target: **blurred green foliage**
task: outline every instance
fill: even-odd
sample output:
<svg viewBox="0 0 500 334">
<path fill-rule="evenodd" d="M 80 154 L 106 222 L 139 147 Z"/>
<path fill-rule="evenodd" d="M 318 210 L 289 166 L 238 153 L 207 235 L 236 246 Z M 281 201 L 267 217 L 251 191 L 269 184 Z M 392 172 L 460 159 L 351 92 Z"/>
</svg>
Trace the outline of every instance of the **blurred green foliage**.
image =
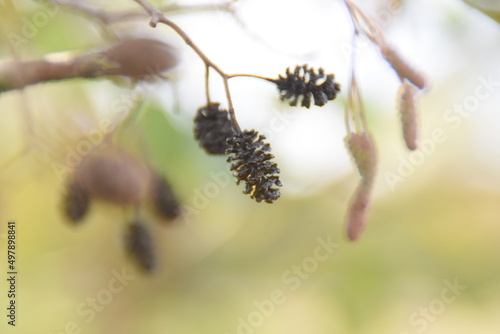
<svg viewBox="0 0 500 334">
<path fill-rule="evenodd" d="M 344 233 L 345 210 L 358 177 L 354 171 L 345 178 L 312 194 L 287 194 L 273 205 L 257 204 L 244 195 L 228 173 L 224 157 L 208 157 L 198 146 L 189 130 L 174 126 L 176 118 L 189 122 L 192 114 L 183 110 L 176 115 L 154 100 L 145 103 L 139 120 L 121 133 L 117 142 L 166 174 L 189 215 L 171 225 L 159 225 L 153 220 L 146 222 L 153 232 L 160 264 L 158 272 L 150 276 L 142 274 L 127 259 L 122 244 L 125 224 L 132 218 L 130 210 L 98 202 L 92 203 L 91 213 L 81 226 L 70 226 L 64 218 L 60 207 L 65 184 L 54 173 L 52 162 L 64 159 L 65 145 L 74 145 L 81 133 L 73 133 L 80 116 L 95 120 L 109 107 L 108 102 L 129 91 L 126 87 L 117 87 L 105 80 L 43 85 L 28 89 L 26 95 L 37 131 L 30 134 L 26 131 L 22 96 L 18 91 L 0 95 L 0 143 L 3 165 L 0 175 L 0 265 L 4 274 L 5 235 L 6 221 L 13 219 L 18 223 L 19 279 L 19 325 L 16 329 L 8 328 L 1 313 L 0 333 L 60 333 L 73 324 L 84 333 L 221 333 L 351 334 L 416 333 L 425 330 L 411 321 L 424 319 L 420 312 L 440 298 L 447 281 L 457 280 L 467 287 L 456 300 L 426 322 L 425 333 L 466 333 L 497 334 L 500 327 L 500 266 L 498 262 L 500 229 L 499 193 L 500 174 L 492 175 L 487 185 L 474 182 L 474 175 L 479 173 L 471 158 L 475 148 L 465 145 L 474 134 L 473 121 L 454 133 L 413 174 L 391 192 L 384 183 L 383 173 L 391 168 L 381 165 L 378 192 L 374 200 L 367 230 L 358 243 L 347 243 Z M 24 52 L 32 56 L 98 44 L 95 31 L 86 27 L 85 20 L 61 13 L 42 30 Z M 432 129 L 439 125 L 434 116 L 454 91 L 461 88 L 462 80 L 450 79 L 428 98 L 422 128 Z M 382 157 L 392 157 L 398 154 L 391 146 L 400 134 L 395 121 L 383 128 L 382 117 L 377 122 Z M 80 314 L 108 292 L 110 282 L 123 270 L 133 277 L 124 288 L 96 308 L 92 319 Z M 319 239 L 338 243 L 337 249 L 308 273 L 304 268 L 313 262 Z M 261 312 L 258 306 L 269 300 L 274 290 L 282 291 L 285 301 Z M 0 305 L 4 305 L 6 282 L 3 278 L 0 282 Z M 215 183 L 214 174 L 221 178 L 215 195 L 208 186 Z M 255 328 L 241 325 L 253 320 L 259 323 Z M 29 17 L 37 10 L 30 7 L 22 14 Z M 302 267 L 302 275 L 292 274 L 294 266 Z M 26 145 L 31 149 L 11 161 Z M 368 103 L 372 115 L 375 104 Z"/>
</svg>

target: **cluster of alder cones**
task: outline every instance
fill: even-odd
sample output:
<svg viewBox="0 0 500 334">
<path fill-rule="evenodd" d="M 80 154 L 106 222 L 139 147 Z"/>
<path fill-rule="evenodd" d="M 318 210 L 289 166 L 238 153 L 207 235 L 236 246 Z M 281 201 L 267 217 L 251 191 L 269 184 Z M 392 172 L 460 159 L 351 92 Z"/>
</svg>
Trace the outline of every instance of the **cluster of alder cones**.
<svg viewBox="0 0 500 334">
<path fill-rule="evenodd" d="M 335 99 L 341 90 L 333 74 L 326 74 L 322 67 L 317 70 L 306 65 L 297 66 L 275 79 L 266 78 L 253 75 L 228 75 L 217 66 L 196 46 L 183 30 L 146 2 L 140 0 L 141 5 L 151 17 L 150 26 L 155 27 L 159 22 L 169 26 L 194 50 L 205 64 L 207 71 L 206 78 L 207 104 L 199 108 L 194 119 L 194 134 L 200 145 L 208 154 L 225 155 L 238 184 L 245 183 L 243 192 L 258 202 L 274 203 L 280 196 L 280 170 L 273 160 L 270 144 L 265 142 L 266 138 L 255 130 L 241 129 L 236 119 L 227 83 L 228 79 L 238 76 L 248 76 L 265 80 L 276 85 L 282 100 L 288 101 L 289 105 L 309 108 L 313 104 L 320 107 Z M 144 202 L 154 203 L 152 208 L 162 220 L 174 220 L 180 213 L 179 206 L 166 180 L 150 168 L 143 166 L 125 152 L 111 145 L 105 154 L 94 152 L 85 158 L 75 171 L 67 184 L 63 210 L 71 221 L 77 222 L 83 220 L 93 198 L 104 200 L 118 204 L 142 207 Z M 377 168 L 377 150 L 367 125 L 360 91 L 356 81 L 354 66 L 354 53 L 347 100 L 345 144 L 359 172 L 361 179 L 348 207 L 346 222 L 347 237 L 351 240 L 357 240 L 364 230 Z M 71 66 L 61 63 L 61 78 L 76 77 L 94 77 L 102 75 L 124 75 L 136 80 L 146 80 L 173 66 L 176 62 L 168 46 L 156 41 L 142 39 L 135 41 L 124 42 L 97 57 L 93 55 L 76 58 Z M 408 148 L 412 150 L 417 148 L 417 114 L 416 105 L 417 91 L 426 88 L 425 78 L 410 67 L 386 41 L 378 25 L 370 19 L 351 0 L 344 0 L 354 25 L 353 48 L 360 34 L 365 35 L 379 50 L 401 80 L 399 95 L 399 106 L 404 139 Z M 154 268 L 155 256 L 151 235 L 138 214 L 136 218 L 130 223 L 125 235 L 125 248 L 141 267 L 149 271 Z M 220 103 L 210 101 L 208 86 L 208 75 L 210 68 L 215 69 L 225 82 L 228 109 L 222 109 Z M 6 76 L 9 90 L 39 82 L 37 77 L 18 75 L 16 70 Z M 134 60 L 138 57 L 128 57 L 126 51 L 140 52 L 141 63 Z M 76 69 L 75 73 L 67 73 L 67 68 Z M 52 72 L 56 73 L 57 66 L 52 66 Z"/>
<path fill-rule="evenodd" d="M 161 221 L 173 221 L 180 213 L 180 207 L 166 179 L 150 168 L 145 166 L 128 153 L 109 143 L 105 143 L 83 159 L 67 181 L 63 204 L 66 217 L 74 223 L 82 222 L 89 211 L 92 198 L 124 206 L 143 207 L 147 202 Z M 279 176 L 280 171 L 276 163 L 272 161 L 271 145 L 264 142 L 265 136 L 261 135 L 255 130 L 241 130 L 235 119 L 231 120 L 230 113 L 226 110 L 220 108 L 220 103 L 210 103 L 198 109 L 194 120 L 194 134 L 200 145 L 208 154 L 226 155 L 237 184 L 246 183 L 243 192 L 258 202 L 272 203 L 281 196 L 278 187 L 282 186 Z M 323 106 L 328 101 L 334 100 L 340 91 L 340 85 L 334 81 L 335 77 L 331 74 L 326 75 L 321 67 L 318 72 L 304 64 L 303 66 L 297 66 L 293 72 L 287 69 L 285 77 L 280 75 L 278 79 L 267 79 L 277 85 L 282 100 L 288 100 L 291 106 L 296 106 L 299 101 L 303 107 L 309 108 L 312 102 L 318 106 Z M 125 235 L 125 250 L 139 266 L 147 271 L 153 270 L 156 262 L 153 241 L 147 225 L 141 217 L 137 217 L 129 223 Z"/>
</svg>

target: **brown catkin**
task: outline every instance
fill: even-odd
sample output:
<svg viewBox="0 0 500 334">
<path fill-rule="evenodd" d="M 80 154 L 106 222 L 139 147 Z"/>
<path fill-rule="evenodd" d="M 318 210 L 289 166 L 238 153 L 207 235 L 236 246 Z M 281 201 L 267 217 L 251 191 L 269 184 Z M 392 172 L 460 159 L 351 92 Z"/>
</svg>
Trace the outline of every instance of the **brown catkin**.
<svg viewBox="0 0 500 334">
<path fill-rule="evenodd" d="M 354 194 L 352 198 L 348 209 L 346 222 L 347 237 L 348 235 L 349 240 L 353 241 L 357 240 L 365 229 L 367 220 L 367 212 L 369 208 L 370 204 L 370 197 L 371 187 L 367 186 L 365 183 L 361 182 Z"/>
<path fill-rule="evenodd" d="M 367 212 L 369 208 L 371 190 L 376 177 L 377 161 L 378 160 L 376 148 L 370 135 L 366 132 L 360 133 L 351 133 L 344 139 L 349 152 L 355 163 L 361 176 L 360 182 L 351 200 L 347 213 L 346 222 L 347 236 L 352 241 L 357 240 L 365 229 L 367 218 Z"/>
<path fill-rule="evenodd" d="M 416 96 L 416 88 L 409 82 L 405 81 L 399 89 L 398 94 L 399 110 L 401 119 L 403 135 L 406 145 L 408 149 L 413 150 L 417 149 L 418 125 L 417 117 Z"/>
<path fill-rule="evenodd" d="M 377 152 L 373 141 L 368 133 L 365 132 L 361 133 L 351 133 L 346 136 L 345 141 L 346 146 L 353 160 L 357 167 L 363 182 L 371 185 L 375 179 L 377 163 Z"/>
<path fill-rule="evenodd" d="M 110 145 L 103 145 L 85 157 L 75 171 L 75 179 L 82 184 L 88 189 L 90 195 L 94 198 L 121 205 L 137 205 L 145 194 L 149 188 L 150 170 L 131 155 L 117 147 Z"/>
<path fill-rule="evenodd" d="M 150 77 L 159 75 L 160 73 L 170 69 L 175 66 L 178 62 L 173 48 L 164 42 L 156 40 L 144 38 L 136 38 L 121 41 L 104 52 L 105 59 L 113 66 L 106 70 L 106 74 L 116 74 L 125 75 L 137 79 L 144 79 Z"/>
<path fill-rule="evenodd" d="M 407 64 L 397 52 L 389 46 L 384 46 L 381 51 L 383 56 L 386 60 L 393 68 L 400 77 L 406 79 L 412 83 L 421 90 L 427 86 L 425 78 L 419 73 Z"/>
</svg>

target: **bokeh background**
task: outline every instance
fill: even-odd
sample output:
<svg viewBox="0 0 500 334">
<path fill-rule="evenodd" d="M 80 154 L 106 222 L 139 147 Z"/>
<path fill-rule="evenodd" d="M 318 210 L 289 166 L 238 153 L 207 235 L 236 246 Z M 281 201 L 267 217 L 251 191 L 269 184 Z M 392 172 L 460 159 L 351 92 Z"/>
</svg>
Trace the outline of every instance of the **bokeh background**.
<svg viewBox="0 0 500 334">
<path fill-rule="evenodd" d="M 104 30 L 92 19 L 61 9 L 15 50 L 8 46 L 8 33 L 21 31 L 24 23 L 45 8 L 43 1 L 15 1 L 16 15 L 2 9 L 3 32 L 0 47 L 1 59 L 36 59 L 50 53 L 96 51 L 107 47 L 112 36 L 152 36 L 175 46 L 180 62 L 170 74 L 173 81 L 133 88 L 126 80 L 75 80 L 39 85 L 0 95 L 0 223 L 1 277 L 6 276 L 6 221 L 16 220 L 18 228 L 18 322 L 15 328 L 6 325 L 6 280 L 0 279 L 1 333 L 210 333 L 219 334 L 316 333 L 397 333 L 498 333 L 500 329 L 500 217 L 499 84 L 484 87 L 483 81 L 500 82 L 500 29 L 496 21 L 459 0 L 383 1 L 358 1 L 359 5 L 380 22 L 388 41 L 429 78 L 430 87 L 420 98 L 420 140 L 430 145 L 414 154 L 405 149 L 396 108 L 398 78 L 369 42 L 359 48 L 356 70 L 363 94 L 370 127 L 379 147 L 380 167 L 367 229 L 358 243 L 347 242 L 344 230 L 345 211 L 359 178 L 343 147 L 343 115 L 350 66 L 351 22 L 341 1 L 242 0 L 234 4 L 236 16 L 217 10 L 171 16 L 212 59 L 229 73 L 251 73 L 274 77 L 297 64 L 309 63 L 335 73 L 344 90 L 340 97 L 323 108 L 291 108 L 279 101 L 274 85 L 248 77 L 230 80 L 234 102 L 240 125 L 267 133 L 282 172 L 282 198 L 272 205 L 254 202 L 229 178 L 225 158 L 207 156 L 192 138 L 192 119 L 197 109 L 204 104 L 204 63 L 167 27 L 149 28 L 147 19 L 117 24 Z M 69 147 L 75 147 L 84 132 L 94 129 L 101 118 L 112 117 L 114 100 L 133 100 L 131 111 L 140 111 L 134 122 L 121 128 L 115 143 L 167 175 L 184 207 L 184 217 L 170 226 L 147 222 L 154 235 L 160 268 L 152 275 L 144 274 L 129 261 L 123 249 L 123 233 L 131 218 L 130 210 L 95 201 L 84 224 L 74 227 L 65 220 L 60 207 L 65 185 L 54 170 L 54 162 L 63 161 Z M 92 299 L 105 298 L 111 280 L 123 271 L 130 277 L 123 289 L 98 306 L 92 319 L 78 311 L 89 310 Z M 119 0 L 112 3 L 85 2 L 97 8 L 119 11 L 140 10 L 132 1 Z M 321 262 L 313 259 L 320 240 L 334 242 L 337 248 Z M 225 103 L 222 84 L 214 73 L 211 86 L 214 99 Z M 289 280 L 294 266 L 310 268 L 294 286 Z M 442 298 L 453 281 L 463 287 L 449 303 Z M 282 303 L 268 305 L 274 290 L 283 291 Z M 479 85 L 489 97 L 474 100 Z M 432 141 L 435 130 L 443 132 L 441 142 Z M 399 11 L 387 16 L 387 9 L 399 4 Z M 208 2 L 178 1 L 183 5 Z M 260 311 L 256 304 L 267 305 L 267 311 Z M 389 181 L 400 172 L 400 182 Z M 491 11 L 495 2 L 484 1 Z"/>
</svg>

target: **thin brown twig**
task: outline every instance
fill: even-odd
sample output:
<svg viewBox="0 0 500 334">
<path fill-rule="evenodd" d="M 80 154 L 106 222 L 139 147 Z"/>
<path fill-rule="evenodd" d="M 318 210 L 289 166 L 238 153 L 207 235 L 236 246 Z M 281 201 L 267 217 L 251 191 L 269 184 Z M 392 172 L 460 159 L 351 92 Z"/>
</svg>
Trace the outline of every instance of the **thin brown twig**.
<svg viewBox="0 0 500 334">
<path fill-rule="evenodd" d="M 236 131 L 241 131 L 236 119 L 228 82 L 231 76 L 226 73 L 210 59 L 205 54 L 193 41 L 179 26 L 165 16 L 161 11 L 157 9 L 146 0 L 133 0 L 139 5 L 150 15 L 150 26 L 154 28 L 160 23 L 167 25 L 177 33 L 184 41 L 199 57 L 203 61 L 207 67 L 211 67 L 220 75 L 223 80 L 228 106 L 229 117 Z"/>
<path fill-rule="evenodd" d="M 378 24 L 366 16 L 363 11 L 349 0 L 344 0 L 344 2 L 349 11 L 356 32 L 362 32 L 372 43 L 378 47 L 383 57 L 390 65 L 394 70 L 402 83 L 407 79 L 420 89 L 424 89 L 427 85 L 425 77 L 420 73 L 407 64 L 405 60 L 386 42 L 384 35 Z"/>
<path fill-rule="evenodd" d="M 262 76 L 251 74 L 241 73 L 237 73 L 239 74 L 232 74 L 228 75 L 228 78 L 243 77 L 250 77 L 259 79 L 264 80 L 275 83 L 277 80 L 275 79 Z"/>
<path fill-rule="evenodd" d="M 147 13 L 137 12 L 133 11 L 112 13 L 107 11 L 95 8 L 76 1 L 66 2 L 61 2 L 61 0 L 49 0 L 52 4 L 59 6 L 70 8 L 91 18 L 97 19 L 105 24 L 112 24 L 130 20 L 143 19 L 149 17 Z M 161 12 L 167 12 L 172 15 L 177 14 L 211 11 L 215 10 L 220 11 L 224 11 L 232 13 L 234 10 L 232 4 L 236 1 L 234 0 L 216 4 L 183 5 L 173 4 L 161 8 Z"/>
<path fill-rule="evenodd" d="M 207 105 L 209 105 L 211 103 L 210 92 L 209 78 L 210 72 L 210 67 L 206 65 L 205 68 L 206 72 L 205 73 L 205 87 L 206 93 Z"/>
</svg>

